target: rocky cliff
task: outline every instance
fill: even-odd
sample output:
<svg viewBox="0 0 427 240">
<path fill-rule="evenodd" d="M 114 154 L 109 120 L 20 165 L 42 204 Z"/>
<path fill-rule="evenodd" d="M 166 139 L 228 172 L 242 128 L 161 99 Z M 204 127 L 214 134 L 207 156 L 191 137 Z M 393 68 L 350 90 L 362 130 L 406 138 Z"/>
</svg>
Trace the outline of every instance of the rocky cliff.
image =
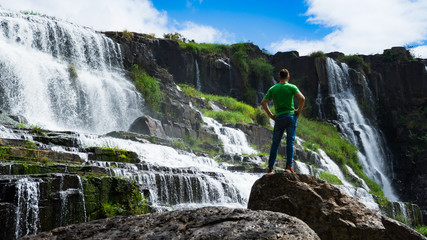
<svg viewBox="0 0 427 240">
<path fill-rule="evenodd" d="M 350 73 L 351 81 L 357 95 L 359 107 L 372 122 L 378 122 L 380 128 L 384 133 L 393 155 L 390 165 L 394 173 L 393 184 L 403 200 L 418 203 L 423 210 L 425 220 L 427 217 L 426 174 L 427 158 L 426 143 L 427 109 L 426 83 L 427 75 L 424 60 L 414 58 L 403 48 L 386 49 L 383 54 L 368 56 L 351 56 L 347 58 L 341 53 L 320 54 L 300 57 L 298 52 L 279 52 L 274 55 L 265 54 L 252 44 L 233 45 L 214 52 L 209 52 L 181 46 L 178 42 L 166 39 L 152 39 L 140 34 L 135 34 L 133 38 L 126 38 L 120 33 L 109 32 L 105 34 L 121 44 L 125 67 L 129 69 L 134 64 L 142 66 L 151 74 L 159 78 L 164 84 L 163 90 L 172 89 L 172 82 L 189 84 L 205 92 L 235 97 L 254 105 L 258 104 L 266 90 L 274 83 L 273 79 L 263 78 L 241 66 L 242 62 L 237 57 L 243 48 L 245 62 L 248 68 L 252 60 L 263 59 L 273 67 L 271 77 L 276 76 L 278 71 L 284 67 L 290 70 L 292 83 L 296 83 L 307 99 L 303 115 L 326 120 L 336 120 L 338 116 L 333 98 L 328 96 L 329 88 L 325 57 L 330 57 L 347 63 L 354 70 Z M 193 120 L 186 114 L 182 117 L 168 117 L 160 119 L 172 135 L 173 129 L 180 128 L 179 132 L 200 132 L 197 123 L 189 124 Z M 175 102 L 174 94 L 168 94 L 163 109 L 169 109 L 177 113 L 191 111 L 182 109 Z M 360 76 L 365 76 L 370 89 L 368 90 Z M 375 104 L 369 103 L 371 98 Z M 316 101 L 322 101 L 321 105 Z"/>
</svg>

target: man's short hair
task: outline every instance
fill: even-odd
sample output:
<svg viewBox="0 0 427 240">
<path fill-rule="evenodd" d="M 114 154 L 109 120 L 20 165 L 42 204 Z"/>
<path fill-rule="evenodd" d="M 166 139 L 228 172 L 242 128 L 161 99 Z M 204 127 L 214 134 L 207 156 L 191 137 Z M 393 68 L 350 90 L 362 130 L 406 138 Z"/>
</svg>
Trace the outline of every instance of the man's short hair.
<svg viewBox="0 0 427 240">
<path fill-rule="evenodd" d="M 287 69 L 281 69 L 279 73 L 279 79 L 287 79 L 289 75 L 289 73 Z"/>
</svg>

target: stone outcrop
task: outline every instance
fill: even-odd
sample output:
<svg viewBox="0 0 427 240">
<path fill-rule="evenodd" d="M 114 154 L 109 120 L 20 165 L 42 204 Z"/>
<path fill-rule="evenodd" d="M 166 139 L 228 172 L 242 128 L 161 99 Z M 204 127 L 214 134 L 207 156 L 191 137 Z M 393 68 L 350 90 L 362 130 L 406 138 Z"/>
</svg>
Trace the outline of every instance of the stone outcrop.
<svg viewBox="0 0 427 240">
<path fill-rule="evenodd" d="M 131 125 L 128 130 L 131 132 L 153 136 L 155 136 L 161 138 L 165 138 L 166 136 L 161 123 L 160 121 L 151 117 L 147 115 L 146 115 L 136 119 Z"/>
<path fill-rule="evenodd" d="M 368 209 L 354 198 L 345 194 L 331 184 L 310 175 L 291 174 L 285 173 L 268 174 L 257 180 L 252 188 L 248 205 L 248 208 L 254 210 L 267 210 L 285 213 L 298 218 L 302 220 L 306 223 L 318 234 L 321 239 L 390 239 L 427 239 L 405 225 Z"/>
<path fill-rule="evenodd" d="M 193 210 L 185 210 L 126 217 L 117 217 L 80 224 L 57 228 L 49 232 L 39 234 L 35 236 L 27 236 L 21 239 L 31 239 L 35 240 L 48 239 L 91 239 L 95 240 L 114 239 L 120 239 L 124 240 L 129 239 L 288 239 L 303 240 L 320 239 L 313 230 L 308 227 L 305 223 L 298 219 L 282 213 L 276 213 L 268 211 L 254 211 L 242 209 L 234 209 L 219 207 L 209 207 Z"/>
</svg>

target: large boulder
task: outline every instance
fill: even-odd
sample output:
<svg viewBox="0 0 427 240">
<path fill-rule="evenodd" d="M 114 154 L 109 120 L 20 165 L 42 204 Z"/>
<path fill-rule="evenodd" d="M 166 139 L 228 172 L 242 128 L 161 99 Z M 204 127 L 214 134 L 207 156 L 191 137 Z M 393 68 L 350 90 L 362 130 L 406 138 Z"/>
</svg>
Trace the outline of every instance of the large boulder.
<svg viewBox="0 0 427 240">
<path fill-rule="evenodd" d="M 81 224 L 62 227 L 34 236 L 28 236 L 21 239 L 90 239 L 94 240 L 101 239 L 189 239 L 299 239 L 303 240 L 316 239 L 320 239 L 313 230 L 300 220 L 282 213 L 277 213 L 266 211 L 254 211 L 243 209 L 233 209 L 221 207 L 208 207 L 199 209 L 147 214 L 143 215 L 126 217 L 116 217 L 108 219 L 99 220 Z"/>
<path fill-rule="evenodd" d="M 131 125 L 129 129 L 129 131 L 142 134 L 159 137 L 160 138 L 166 138 L 166 135 L 162 126 L 162 124 L 159 120 L 149 117 L 151 116 L 146 115 L 136 119 Z"/>
<path fill-rule="evenodd" d="M 285 172 L 265 175 L 256 181 L 252 188 L 248 205 L 248 208 L 254 210 L 267 210 L 285 213 L 296 217 L 302 220 L 306 223 L 318 234 L 321 239 L 339 239 L 341 240 L 352 239 L 425 239 L 425 238 L 405 225 L 389 218 L 382 216 L 366 207 L 356 199 L 345 194 L 340 190 L 332 185 L 311 175 L 293 174 Z"/>
</svg>

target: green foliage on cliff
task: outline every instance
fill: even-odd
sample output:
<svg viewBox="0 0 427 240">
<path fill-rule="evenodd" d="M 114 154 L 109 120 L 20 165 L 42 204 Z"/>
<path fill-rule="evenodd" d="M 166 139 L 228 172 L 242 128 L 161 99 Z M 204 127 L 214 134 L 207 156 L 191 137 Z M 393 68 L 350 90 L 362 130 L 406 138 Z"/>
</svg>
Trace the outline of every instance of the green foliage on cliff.
<svg viewBox="0 0 427 240">
<path fill-rule="evenodd" d="M 160 110 L 162 99 L 163 101 L 163 93 L 160 88 L 158 81 L 156 78 L 149 75 L 141 68 L 136 64 L 131 67 L 130 76 L 134 79 L 137 90 L 141 92 L 145 98 L 146 102 L 152 109 L 156 111 Z"/>
<path fill-rule="evenodd" d="M 204 115 L 213 118 L 218 121 L 224 124 L 231 123 L 250 123 L 257 122 L 259 125 L 266 126 L 269 124 L 267 117 L 264 112 L 249 105 L 230 97 L 207 94 L 202 93 L 191 87 L 185 84 L 179 84 L 180 88 L 190 97 L 197 97 L 204 98 L 205 102 L 213 102 L 222 107 L 223 111 L 215 111 L 211 109 L 206 108 L 202 108 Z"/>
<path fill-rule="evenodd" d="M 370 73 L 370 67 L 364 60 L 361 56 L 355 55 L 349 55 L 347 56 L 343 56 L 339 58 L 338 57 L 338 61 L 343 62 L 345 62 L 349 67 L 359 71 L 367 74 Z"/>
<path fill-rule="evenodd" d="M 185 43 L 187 42 L 180 42 L 182 41 L 178 42 L 181 49 L 186 50 L 192 51 L 195 55 L 204 54 L 220 54 L 224 52 L 226 52 L 229 47 L 228 45 L 220 44 L 199 43 L 191 42 Z"/>
<path fill-rule="evenodd" d="M 327 172 L 323 171 L 320 171 L 318 177 L 321 179 L 326 181 L 331 184 L 338 185 L 343 185 L 343 184 L 340 179 L 336 176 Z"/>
<path fill-rule="evenodd" d="M 247 89 L 251 87 L 250 80 L 251 78 L 255 84 L 259 81 L 265 83 L 271 80 L 273 76 L 274 67 L 270 64 L 262 57 L 256 57 L 258 58 L 251 57 L 255 51 L 253 45 L 245 43 L 239 43 L 231 46 L 232 52 L 232 58 L 233 65 L 238 68 L 242 78 L 243 82 L 243 86 Z"/>
<path fill-rule="evenodd" d="M 310 55 L 310 57 L 318 57 L 324 59 L 326 59 L 326 55 L 325 53 L 321 51 L 316 51 L 318 52 L 312 52 Z"/>
</svg>

